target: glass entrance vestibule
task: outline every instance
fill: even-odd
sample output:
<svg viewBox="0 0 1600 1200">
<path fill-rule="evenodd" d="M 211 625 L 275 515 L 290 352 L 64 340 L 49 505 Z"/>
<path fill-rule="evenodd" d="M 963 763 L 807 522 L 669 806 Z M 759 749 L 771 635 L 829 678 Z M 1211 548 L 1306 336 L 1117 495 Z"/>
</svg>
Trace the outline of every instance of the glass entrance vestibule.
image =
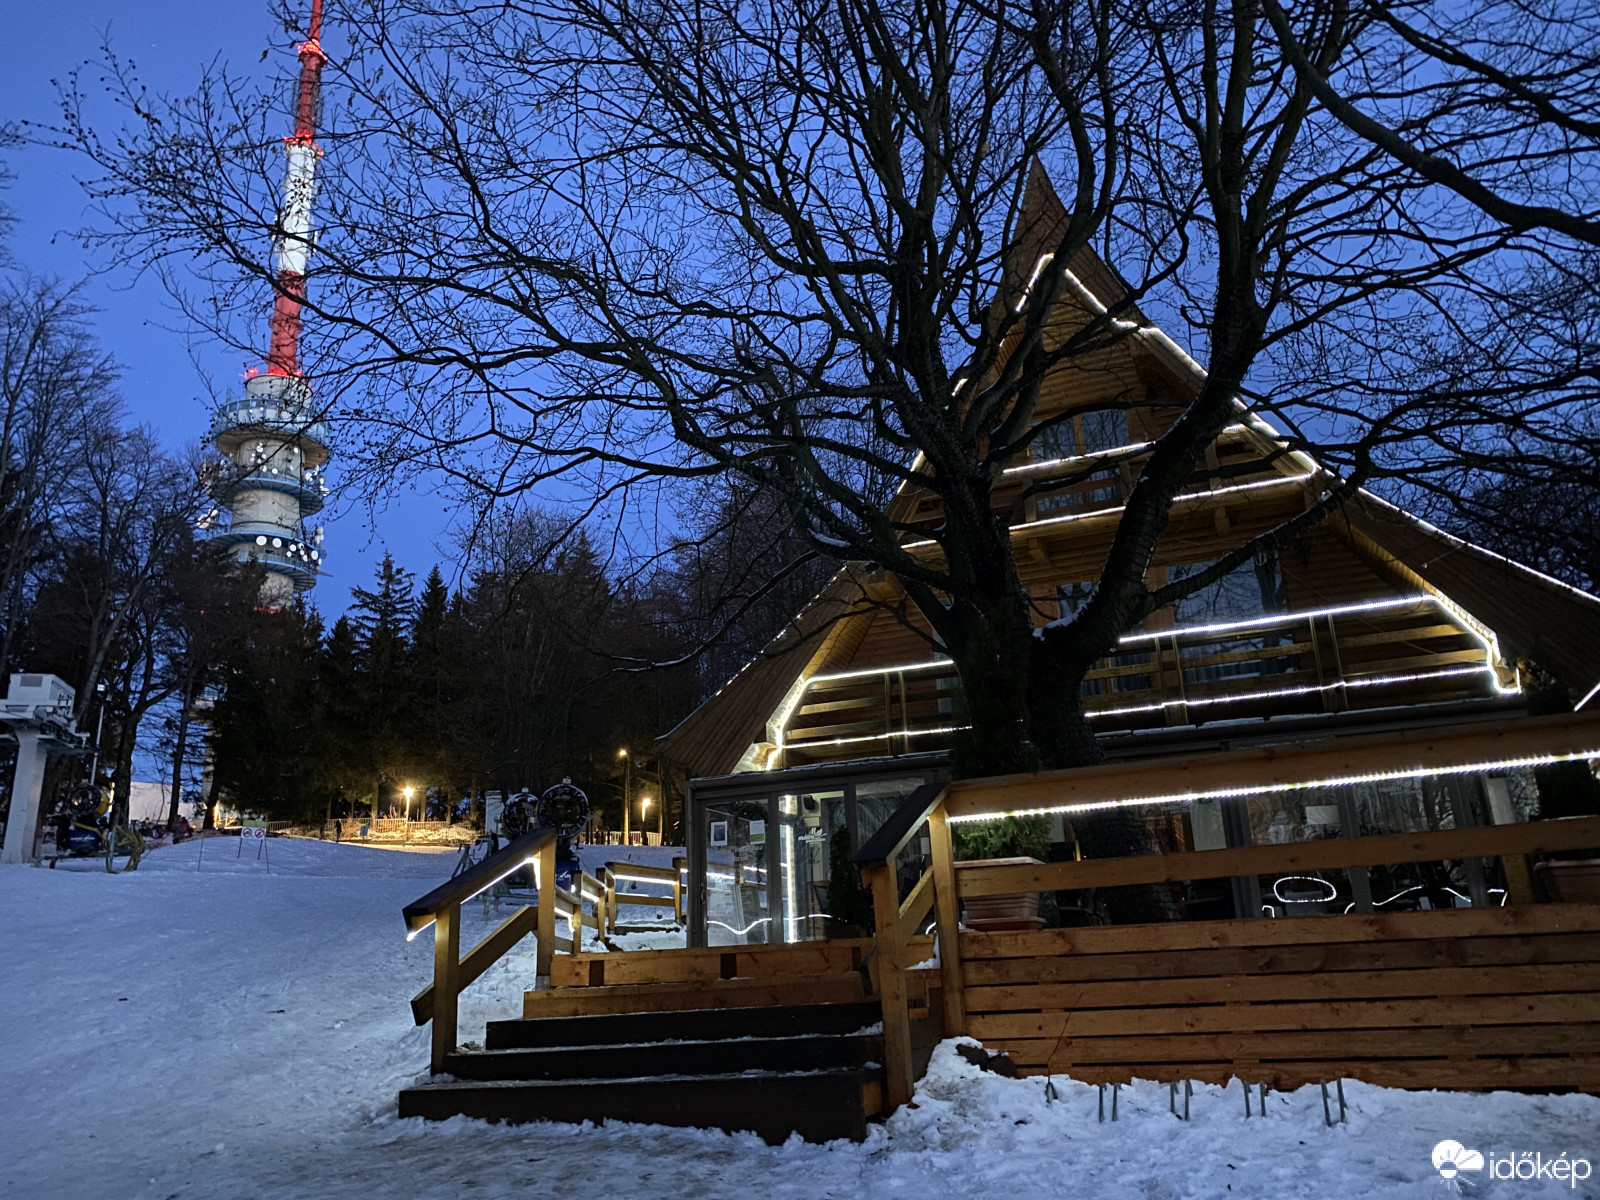
<svg viewBox="0 0 1600 1200">
<path fill-rule="evenodd" d="M 691 947 L 808 941 L 825 938 L 831 849 L 839 832 L 848 830 L 852 848 L 859 848 L 910 793 L 923 784 L 943 777 L 943 755 L 907 756 L 877 764 L 852 763 L 847 775 L 836 765 L 692 780 L 687 792 L 688 942 Z"/>
</svg>

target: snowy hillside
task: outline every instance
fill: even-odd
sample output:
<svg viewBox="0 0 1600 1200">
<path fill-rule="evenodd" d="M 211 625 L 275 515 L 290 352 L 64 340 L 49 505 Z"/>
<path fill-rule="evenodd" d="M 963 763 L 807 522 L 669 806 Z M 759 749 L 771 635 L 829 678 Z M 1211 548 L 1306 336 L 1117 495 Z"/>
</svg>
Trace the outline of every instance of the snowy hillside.
<svg viewBox="0 0 1600 1200">
<path fill-rule="evenodd" d="M 633 1126 L 503 1128 L 459 1120 L 438 1126 L 394 1118 L 396 1092 L 427 1064 L 427 1029 L 412 1026 L 406 1001 L 430 976 L 430 940 L 405 941 L 399 908 L 448 874 L 453 857 L 273 839 L 271 873 L 191 845 L 153 852 L 137 875 L 0 867 L 0 903 L 13 917 L 0 931 L 0 1195 L 9 1200 L 249 1200 L 260 1197 L 326 1200 L 550 1196 L 823 1198 L 1056 1197 L 1080 1200 L 1235 1197 L 1398 1200 L 1447 1194 L 1429 1151 L 1447 1137 L 1491 1155 L 1515 1150 L 1600 1159 L 1600 1100 L 1587 1097 L 1410 1094 L 1348 1084 L 1350 1124 L 1326 1129 L 1317 1090 L 1269 1097 L 1267 1117 L 1245 1120 L 1240 1089 L 1197 1088 L 1188 1125 L 1168 1116 L 1165 1087 L 1124 1088 L 1117 1124 L 1097 1122 L 1095 1090 L 1056 1080 L 1061 1099 L 1047 1105 L 1044 1080 L 1010 1081 L 978 1073 L 943 1047 L 915 1102 L 859 1145 L 766 1147 L 753 1137 Z M 479 1038 L 485 1019 L 515 1015 L 533 966 L 530 943 L 463 994 L 462 1038 Z M 1600 1196 L 1600 1185 L 1489 1181 L 1483 1173 L 1464 1194 L 1488 1197 Z M 464 943 L 482 935 L 481 906 L 468 905 Z"/>
</svg>

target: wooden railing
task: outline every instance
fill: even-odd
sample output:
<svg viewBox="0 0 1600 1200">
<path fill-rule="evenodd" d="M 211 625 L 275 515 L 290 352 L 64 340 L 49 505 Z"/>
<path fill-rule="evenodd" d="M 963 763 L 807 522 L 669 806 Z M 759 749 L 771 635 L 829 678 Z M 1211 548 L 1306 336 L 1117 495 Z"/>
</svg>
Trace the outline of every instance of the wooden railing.
<svg viewBox="0 0 1600 1200">
<path fill-rule="evenodd" d="M 434 929 L 434 980 L 411 1001 L 414 1018 L 419 1025 L 432 1020 L 431 1069 L 438 1073 L 457 1044 L 458 994 L 531 932 L 536 936 L 536 974 L 548 977 L 554 952 L 559 899 L 554 888 L 556 840 L 554 831 L 542 830 L 523 836 L 403 909 L 408 935 L 414 937 L 431 924 Z M 540 898 L 536 906 L 521 907 L 463 957 L 460 953 L 461 905 L 514 873 L 533 865 Z M 567 899 L 581 909 L 581 902 L 568 894 Z"/>
<path fill-rule="evenodd" d="M 683 876 L 688 860 L 676 857 L 671 868 L 645 866 L 628 862 L 606 862 L 604 877 L 610 898 L 609 910 L 612 914 L 609 929 L 615 929 L 617 906 L 625 904 L 659 907 L 672 907 L 675 920 L 681 925 L 684 921 L 684 891 Z M 670 897 L 622 890 L 615 887 L 618 880 L 660 884 L 670 888 Z"/>
<path fill-rule="evenodd" d="M 963 1023 L 959 953 L 946 953 L 942 948 L 957 945 L 958 927 L 952 848 L 943 810 L 945 786 L 928 783 L 912 793 L 864 844 L 854 858 L 873 897 L 876 937 L 876 975 L 882 1008 L 887 1100 L 892 1109 L 910 1100 L 914 1086 L 911 1027 L 906 976 L 908 942 L 916 934 L 930 907 L 934 907 L 943 982 L 945 1032 L 953 1036 L 960 1033 Z M 933 847 L 934 868 L 924 872 L 905 900 L 901 901 L 895 862 L 926 822 Z"/>
<path fill-rule="evenodd" d="M 1131 636 L 1116 653 L 1097 662 L 1084 678 L 1084 707 L 1099 731 L 1254 715 L 1330 711 L 1396 703 L 1474 698 L 1494 694 L 1498 681 L 1483 640 L 1429 596 L 1292 616 L 1271 614 L 1227 628 L 1191 628 Z M 937 749 L 947 743 L 959 709 L 959 682 L 954 664 L 942 662 L 818 677 L 808 683 L 784 730 L 785 765 L 861 755 L 863 746 L 878 745 L 888 754 Z"/>
<path fill-rule="evenodd" d="M 1309 842 L 1116 859 L 955 868 L 946 809 L 949 785 L 928 785 L 909 796 L 854 858 L 874 898 L 878 989 L 883 1009 L 886 1093 L 891 1108 L 910 1100 L 914 1087 L 906 941 L 916 933 L 931 907 L 934 911 L 945 1036 L 965 1034 L 968 1010 L 958 918 L 961 899 L 1021 893 L 1106 888 L 1257 875 L 1387 866 L 1395 864 L 1500 858 L 1508 881 L 1508 901 L 1520 904 L 1533 901 L 1524 858 L 1530 853 L 1600 848 L 1600 818 L 1581 818 L 1410 834 L 1338 838 Z M 931 861 L 902 901 L 895 860 L 926 825 Z M 976 801 L 969 789 L 964 807 L 971 812 Z"/>
<path fill-rule="evenodd" d="M 459 994 L 530 934 L 536 938 L 536 975 L 549 978 L 557 946 L 557 919 L 567 919 L 570 933 L 561 947 L 574 956 L 582 951 L 582 930 L 587 926 L 603 937 L 616 930 L 618 909 L 623 903 L 673 908 L 677 922 L 683 922 L 682 859 L 675 859 L 672 868 L 647 867 L 625 862 L 609 862 L 596 874 L 578 873 L 572 892 L 554 885 L 556 835 L 547 829 L 525 835 L 406 907 L 402 913 L 411 938 L 432 926 L 434 931 L 434 979 L 411 1000 L 412 1015 L 418 1026 L 433 1021 L 431 1062 L 434 1073 L 443 1069 L 445 1056 L 456 1047 Z M 538 903 L 520 906 L 464 956 L 460 954 L 461 905 L 528 866 L 534 867 Z M 671 887 L 670 896 L 633 893 L 617 889 L 618 879 L 641 879 Z"/>
</svg>

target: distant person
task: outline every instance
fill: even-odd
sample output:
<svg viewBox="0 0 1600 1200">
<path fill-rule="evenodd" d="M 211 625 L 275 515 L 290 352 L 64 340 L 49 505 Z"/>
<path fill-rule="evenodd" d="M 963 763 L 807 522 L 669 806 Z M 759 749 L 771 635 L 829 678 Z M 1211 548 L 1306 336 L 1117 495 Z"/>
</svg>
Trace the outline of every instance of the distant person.
<svg viewBox="0 0 1600 1200">
<path fill-rule="evenodd" d="M 335 842 L 340 842 L 342 838 L 342 818 L 336 818 L 334 822 Z"/>
</svg>

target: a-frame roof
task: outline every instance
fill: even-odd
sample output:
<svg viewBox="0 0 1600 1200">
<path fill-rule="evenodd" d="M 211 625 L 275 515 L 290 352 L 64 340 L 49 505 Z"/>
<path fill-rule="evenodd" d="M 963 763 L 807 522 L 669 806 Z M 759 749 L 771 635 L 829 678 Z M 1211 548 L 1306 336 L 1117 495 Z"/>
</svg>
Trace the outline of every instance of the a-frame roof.
<svg viewBox="0 0 1600 1200">
<path fill-rule="evenodd" d="M 1577 696 L 1589 701 L 1600 688 L 1600 599 L 1453 536 L 1363 490 L 1329 521 L 1343 539 L 1388 573 L 1403 578 L 1418 591 L 1438 594 L 1497 636 L 1505 659 L 1532 659 L 1562 680 Z M 765 650 L 660 741 L 665 751 L 697 776 L 720 775 L 767 765 L 751 758 L 751 749 L 774 741 L 768 725 L 825 660 L 844 629 L 859 637 L 870 623 L 875 602 L 898 590 L 891 580 L 874 582 L 860 566 L 842 569 Z M 1025 289 L 1038 258 L 1055 244 L 1065 212 L 1042 170 L 1035 167 L 1022 208 L 1024 231 L 1007 272 L 1006 291 Z M 1131 307 L 1126 315 L 1136 326 L 1127 342 L 1140 367 L 1162 378 L 1176 394 L 1192 394 L 1205 380 L 1205 370 L 1165 333 Z M 1086 248 L 1075 256 L 1063 305 L 1069 320 L 1081 321 L 1128 296 L 1123 284 L 1098 256 Z M 1283 448 L 1272 428 L 1240 405 L 1247 436 L 1268 452 Z M 1279 456 L 1277 470 L 1306 477 L 1321 470 L 1308 456 Z M 904 489 L 894 504 L 905 504 Z"/>
</svg>

